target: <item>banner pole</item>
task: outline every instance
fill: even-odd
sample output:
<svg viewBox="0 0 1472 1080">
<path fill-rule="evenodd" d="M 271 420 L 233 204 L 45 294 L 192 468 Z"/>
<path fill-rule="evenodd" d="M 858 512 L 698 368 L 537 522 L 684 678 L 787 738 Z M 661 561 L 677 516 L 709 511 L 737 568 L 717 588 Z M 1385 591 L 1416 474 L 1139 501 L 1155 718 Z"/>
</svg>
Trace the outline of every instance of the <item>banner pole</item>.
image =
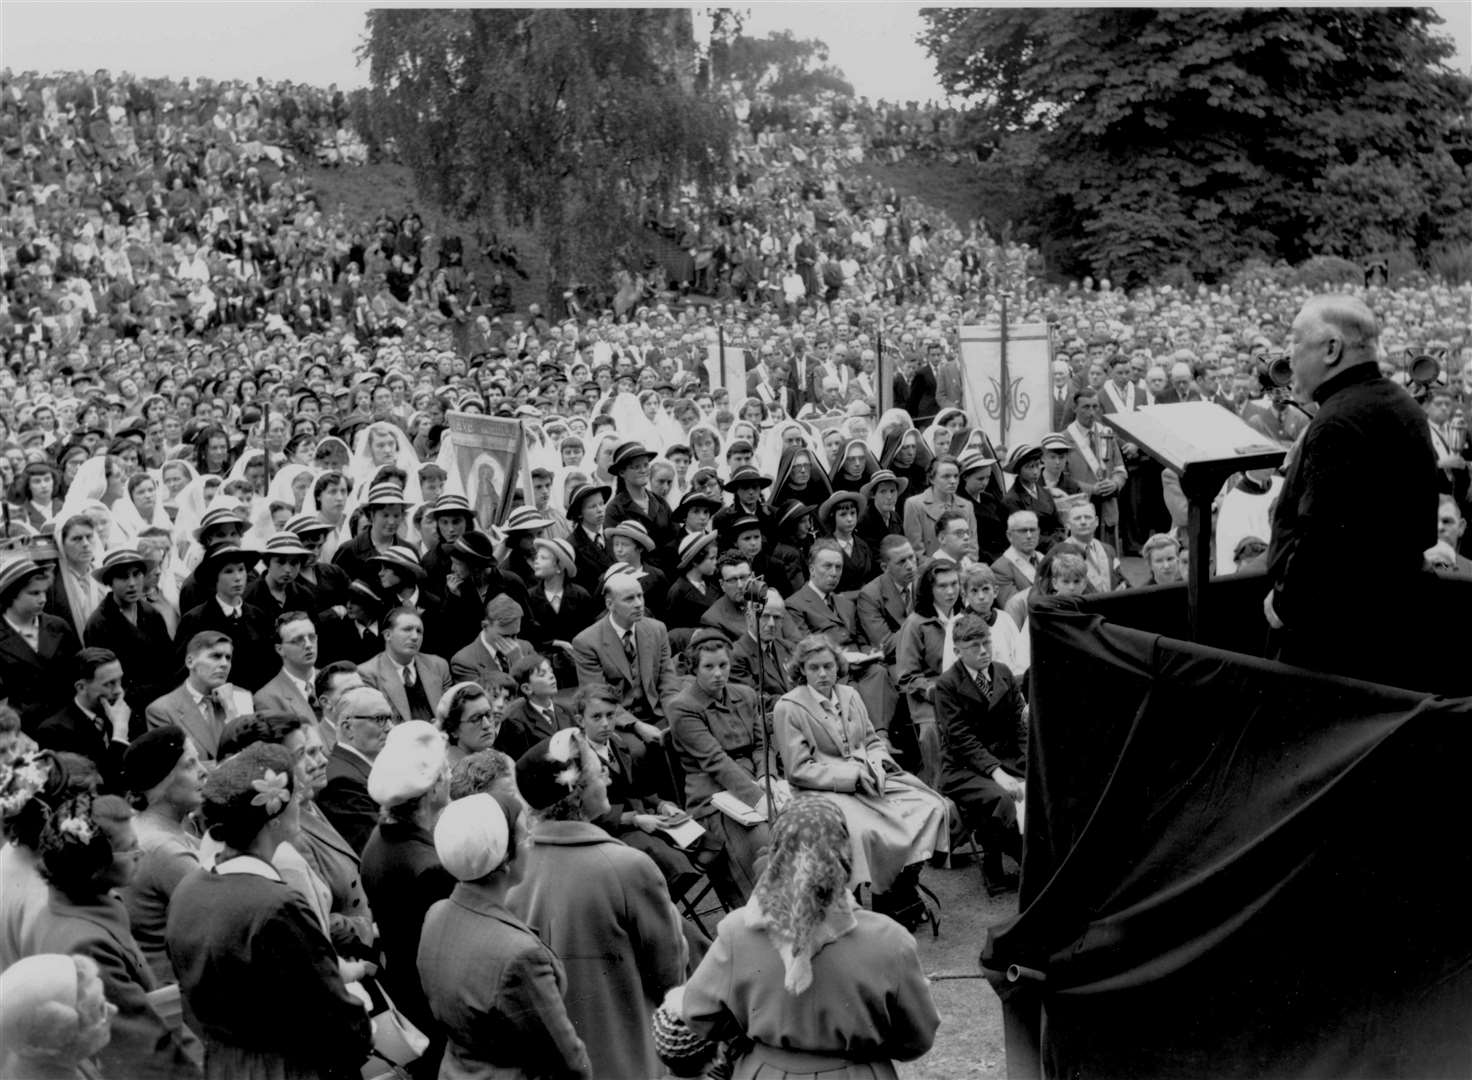
<svg viewBox="0 0 1472 1080">
<path fill-rule="evenodd" d="M 1000 442 L 1003 447 L 1010 448 L 1008 434 L 1010 403 L 1008 361 L 1008 310 L 1007 297 L 1005 293 L 1001 296 L 1001 319 L 999 345 L 1000 349 L 999 367 L 1000 385 L 998 394 L 1000 405 L 999 432 Z"/>
</svg>

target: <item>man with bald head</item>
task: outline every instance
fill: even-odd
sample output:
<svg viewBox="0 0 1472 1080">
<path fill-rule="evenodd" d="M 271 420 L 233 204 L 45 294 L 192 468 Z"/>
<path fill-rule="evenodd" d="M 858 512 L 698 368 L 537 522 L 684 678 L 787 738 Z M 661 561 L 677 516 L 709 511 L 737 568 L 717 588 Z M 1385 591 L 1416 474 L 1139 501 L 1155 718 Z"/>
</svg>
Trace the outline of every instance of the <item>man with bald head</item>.
<svg viewBox="0 0 1472 1080">
<path fill-rule="evenodd" d="M 1304 434 L 1273 513 L 1268 572 L 1272 587 L 1263 604 L 1280 660 L 1376 681 L 1399 683 L 1415 672 L 1416 634 L 1366 634 L 1366 595 L 1354 585 L 1368 559 L 1376 568 L 1375 594 L 1412 600 L 1419 594 L 1425 550 L 1435 542 L 1434 512 L 1437 505 L 1436 463 L 1423 413 L 1405 389 L 1379 373 L 1379 322 L 1361 299 L 1332 294 L 1308 300 L 1291 327 L 1292 392 L 1299 401 L 1316 403 L 1319 409 Z"/>
<path fill-rule="evenodd" d="M 605 684 L 619 690 L 621 708 L 614 721 L 622 732 L 632 730 L 647 741 L 666 726 L 664 702 L 682 689 L 673 666 L 666 628 L 661 622 L 645 615 L 643 585 L 632 573 L 610 573 L 602 590 L 607 614 L 579 633 L 572 642 L 579 685 Z"/>
</svg>

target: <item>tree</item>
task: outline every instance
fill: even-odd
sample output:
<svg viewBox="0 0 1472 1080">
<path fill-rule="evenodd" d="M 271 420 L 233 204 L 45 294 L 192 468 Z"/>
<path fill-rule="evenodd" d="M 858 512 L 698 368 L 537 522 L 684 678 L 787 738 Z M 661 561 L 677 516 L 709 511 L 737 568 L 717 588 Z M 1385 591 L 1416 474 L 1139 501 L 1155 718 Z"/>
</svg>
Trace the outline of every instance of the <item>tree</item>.
<svg viewBox="0 0 1472 1080">
<path fill-rule="evenodd" d="M 789 30 L 772 32 L 761 38 L 740 35 L 727 43 L 715 63 L 717 78 L 739 84 L 749 92 L 765 93 L 779 99 L 796 98 L 815 99 L 823 92 L 834 92 L 846 97 L 853 97 L 853 88 L 840 70 L 828 63 L 829 53 L 827 45 L 816 39 L 798 39 Z"/>
<path fill-rule="evenodd" d="M 1212 9 L 925 9 L 923 39 L 946 91 L 973 101 L 972 132 L 989 177 L 1009 177 L 1031 193 L 1027 238 L 1064 247 L 1069 270 L 1138 281 L 1179 262 L 1208 279 L 1223 274 L 1251 255 L 1300 259 L 1315 252 L 1357 258 L 1369 250 L 1416 249 L 1472 237 L 1472 128 L 1467 121 L 1472 82 L 1444 66 L 1454 47 L 1432 31 L 1440 18 L 1425 9 L 1224 8 Z"/>
<path fill-rule="evenodd" d="M 556 283 L 601 279 L 631 252 L 641 228 L 657 207 L 669 205 L 686 184 L 706 190 L 725 172 L 732 133 L 730 114 L 695 89 L 696 63 L 689 9 L 411 9 L 370 10 L 363 56 L 370 64 L 370 84 L 382 134 L 392 135 L 421 192 L 446 210 L 529 227 L 545 244 Z"/>
</svg>

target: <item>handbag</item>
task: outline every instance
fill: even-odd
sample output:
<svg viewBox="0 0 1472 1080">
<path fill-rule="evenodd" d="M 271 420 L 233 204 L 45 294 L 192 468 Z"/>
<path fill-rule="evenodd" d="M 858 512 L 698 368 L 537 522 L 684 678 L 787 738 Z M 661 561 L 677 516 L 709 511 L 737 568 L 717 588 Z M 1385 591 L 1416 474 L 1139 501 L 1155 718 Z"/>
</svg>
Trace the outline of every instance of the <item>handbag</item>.
<svg viewBox="0 0 1472 1080">
<path fill-rule="evenodd" d="M 407 1075 L 402 1069 L 422 1056 L 429 1045 L 429 1038 L 399 1011 L 378 979 L 370 976 L 360 982 L 374 1004 L 369 1013 L 372 1027 L 373 1048 L 361 1071 L 363 1080 L 399 1080 Z"/>
</svg>

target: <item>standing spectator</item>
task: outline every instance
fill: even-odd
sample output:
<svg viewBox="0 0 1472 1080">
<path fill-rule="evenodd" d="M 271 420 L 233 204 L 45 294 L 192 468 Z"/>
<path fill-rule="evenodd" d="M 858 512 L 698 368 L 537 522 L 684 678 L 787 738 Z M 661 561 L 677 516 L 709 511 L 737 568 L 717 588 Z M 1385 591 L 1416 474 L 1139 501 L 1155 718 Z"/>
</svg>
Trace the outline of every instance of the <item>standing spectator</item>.
<svg viewBox="0 0 1472 1080">
<path fill-rule="evenodd" d="M 432 1039 L 430 1048 L 413 1066 L 417 1076 L 434 1077 L 443 1048 L 443 1035 L 434 1020 L 419 979 L 417 961 L 421 931 L 429 908 L 450 894 L 455 880 L 440 863 L 433 843 L 433 823 L 449 801 L 449 778 L 445 737 L 431 725 L 411 719 L 391 729 L 368 774 L 368 793 L 381 809 L 380 820 L 362 853 L 363 880 L 380 932 L 385 962 L 385 984 L 402 1012 Z"/>
<path fill-rule="evenodd" d="M 330 942 L 305 901 L 285 885 L 271 860 L 277 849 L 295 839 L 300 829 L 292 757 L 282 746 L 253 744 L 220 764 L 204 785 L 204 817 L 213 837 L 223 845 L 213 869 L 195 871 L 178 886 L 171 901 L 166 936 L 168 954 L 178 976 L 187 1011 L 205 1043 L 206 1080 L 254 1076 L 348 1080 L 357 1076 L 370 1047 L 371 1030 L 366 1010 L 346 991 Z"/>
<path fill-rule="evenodd" d="M 508 892 L 525 878 L 528 832 L 518 800 L 475 793 L 448 805 L 434 827 L 435 852 L 444 868 L 457 880 L 449 896 L 433 904 L 426 916 L 418 953 L 418 972 L 431 1013 L 447 1038 L 442 1076 L 469 1076 L 492 1072 L 573 1080 L 592 1077 L 588 1054 L 566 1011 L 566 975 L 562 962 L 508 906 Z"/>
<path fill-rule="evenodd" d="M 160 660 L 173 652 L 173 641 L 163 616 L 146 598 L 148 564 L 142 553 L 130 548 L 118 548 L 108 553 L 93 575 L 110 590 L 87 621 L 82 638 L 87 646 L 111 650 L 122 664 L 124 696 L 140 730 L 147 705 L 162 693 L 167 685 L 166 664 Z"/>
<path fill-rule="evenodd" d="M 64 619 L 44 613 L 47 595 L 47 572 L 30 558 L 17 558 L 0 565 L 0 701 L 8 701 L 19 714 L 23 729 L 34 732 L 41 722 L 63 708 L 73 687 L 62 679 L 47 676 L 55 670 L 67 671 L 81 647 L 76 633 Z"/>
<path fill-rule="evenodd" d="M 130 883 L 120 891 L 135 939 L 160 986 L 176 981 L 165 947 L 165 931 L 171 898 L 181 881 L 199 866 L 198 838 L 185 828 L 185 823 L 202 805 L 206 772 L 194 746 L 181 728 L 172 725 L 143 733 L 128 749 L 124 759 L 124 781 L 139 810 L 135 822 L 141 856 L 137 872 Z"/>
<path fill-rule="evenodd" d="M 612 1080 L 639 1080 L 656 1075 L 658 1067 L 650 1029 L 651 1014 L 666 992 L 685 977 L 686 951 L 679 918 L 656 867 L 647 856 L 620 843 L 591 822 L 609 810 L 602 765 L 579 731 L 567 728 L 534 747 L 517 762 L 518 789 L 533 812 L 532 845 L 524 880 L 509 892 L 508 908 L 540 934 L 547 945 L 567 965 L 567 1013 L 588 1051 L 592 1076 Z"/>
</svg>

